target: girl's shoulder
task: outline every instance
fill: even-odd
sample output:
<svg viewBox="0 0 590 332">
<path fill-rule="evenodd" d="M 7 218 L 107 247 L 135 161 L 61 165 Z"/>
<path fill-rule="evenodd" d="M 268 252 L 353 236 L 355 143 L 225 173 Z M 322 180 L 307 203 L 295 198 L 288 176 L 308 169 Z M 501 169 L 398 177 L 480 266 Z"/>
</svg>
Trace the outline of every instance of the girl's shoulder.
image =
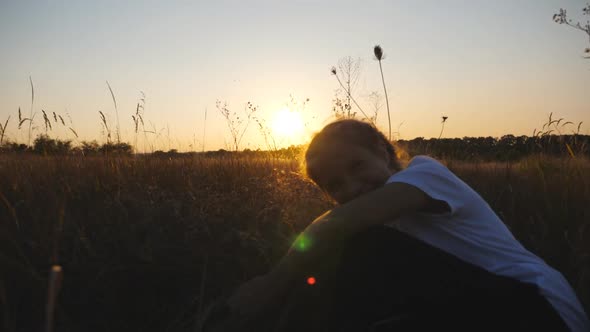
<svg viewBox="0 0 590 332">
<path fill-rule="evenodd" d="M 407 177 L 417 177 L 421 178 L 425 181 L 442 182 L 446 184 L 450 182 L 456 182 L 461 184 L 467 186 L 461 179 L 444 164 L 435 158 L 425 155 L 417 155 L 411 159 L 407 165 L 399 174 L 401 176 L 402 174 Z"/>
<path fill-rule="evenodd" d="M 417 155 L 412 158 L 408 163 L 406 167 L 406 168 L 421 165 L 432 165 L 436 167 L 441 167 L 439 166 L 445 167 L 442 163 L 437 160 L 436 159 L 426 155 Z"/>
</svg>

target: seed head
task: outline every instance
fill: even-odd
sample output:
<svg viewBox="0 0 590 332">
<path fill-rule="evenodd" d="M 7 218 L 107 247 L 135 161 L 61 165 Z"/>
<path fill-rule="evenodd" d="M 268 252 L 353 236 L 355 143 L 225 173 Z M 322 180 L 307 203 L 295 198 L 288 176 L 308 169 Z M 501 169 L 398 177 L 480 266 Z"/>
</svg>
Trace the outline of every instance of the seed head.
<svg viewBox="0 0 590 332">
<path fill-rule="evenodd" d="M 337 73 L 336 67 L 334 65 L 331 69 L 331 74 L 336 75 Z"/>
<path fill-rule="evenodd" d="M 448 118 L 448 116 L 442 116 L 442 123 L 445 123 Z"/>
<path fill-rule="evenodd" d="M 380 61 L 383 59 L 383 51 L 380 45 L 376 45 L 374 48 L 374 54 L 377 60 Z"/>
</svg>

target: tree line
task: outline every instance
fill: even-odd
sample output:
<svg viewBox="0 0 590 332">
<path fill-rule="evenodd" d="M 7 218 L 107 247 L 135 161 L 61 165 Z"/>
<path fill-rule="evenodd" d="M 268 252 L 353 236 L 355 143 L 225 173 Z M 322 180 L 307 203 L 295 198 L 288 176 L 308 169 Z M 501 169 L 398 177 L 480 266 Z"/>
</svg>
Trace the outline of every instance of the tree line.
<svg viewBox="0 0 590 332">
<path fill-rule="evenodd" d="M 42 134 L 37 137 L 31 146 L 21 143 L 9 142 L 0 146 L 0 153 L 24 154 L 27 153 L 43 155 L 103 155 L 107 154 L 130 155 L 133 153 L 133 148 L 129 143 L 121 142 L 109 142 L 100 144 L 96 141 L 82 141 L 79 146 L 73 146 L 71 140 L 64 140 L 52 138 L 47 135 Z"/>
<path fill-rule="evenodd" d="M 399 140 L 395 142 L 399 149 L 410 156 L 421 155 L 429 155 L 436 158 L 471 161 L 475 160 L 490 161 L 514 161 L 532 155 L 541 154 L 558 157 L 590 157 L 590 135 L 552 135 L 524 136 L 505 135 L 499 138 L 490 137 L 436 138 L 426 139 L 420 137 L 409 140 Z M 78 146 L 72 146 L 71 141 L 51 138 L 45 135 L 40 135 L 34 141 L 32 146 L 15 143 L 6 143 L 0 147 L 0 153 L 28 153 L 44 155 L 103 155 L 107 154 L 126 155 L 133 155 L 134 147 L 128 143 L 121 143 L 111 142 L 100 144 L 95 141 L 88 142 L 84 141 Z M 256 150 L 228 151 L 221 149 L 216 151 L 181 153 L 174 149 L 167 152 L 155 151 L 153 155 L 159 157 L 171 157 L 191 155 L 222 156 L 239 154 L 241 156 L 267 156 L 292 159 L 300 157 L 305 148 L 304 144 L 271 151 Z"/>
<path fill-rule="evenodd" d="M 505 135 L 499 138 L 489 137 L 475 137 L 432 139 L 425 139 L 421 137 L 410 140 L 397 140 L 397 145 L 407 152 L 410 156 L 426 154 L 438 158 L 461 160 L 506 161 L 514 161 L 532 155 L 541 154 L 559 157 L 567 156 L 572 157 L 590 156 L 590 135 L 555 135 L 523 136 Z"/>
</svg>

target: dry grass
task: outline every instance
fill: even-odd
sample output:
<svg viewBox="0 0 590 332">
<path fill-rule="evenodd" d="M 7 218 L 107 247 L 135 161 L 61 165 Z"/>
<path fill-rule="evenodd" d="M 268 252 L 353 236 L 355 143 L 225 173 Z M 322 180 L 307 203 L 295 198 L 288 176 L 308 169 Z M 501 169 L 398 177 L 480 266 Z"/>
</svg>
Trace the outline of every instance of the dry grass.
<svg viewBox="0 0 590 332">
<path fill-rule="evenodd" d="M 1 329 L 8 331 L 36 329 L 43 324 L 49 272 L 53 264 L 62 265 L 64 274 L 57 310 L 57 330 L 116 331 L 191 331 L 195 325 L 196 313 L 216 297 L 230 291 L 241 282 L 265 271 L 283 254 L 297 233 L 331 204 L 318 189 L 298 175 L 297 161 L 256 158 L 134 158 L 20 157 L 0 156 L 0 283 Z M 590 303 L 590 206 L 590 162 L 586 160 L 565 160 L 541 158 L 515 163 L 463 163 L 448 161 L 449 167 L 481 193 L 523 243 L 565 274 L 587 307 Z"/>
<path fill-rule="evenodd" d="M 76 158 L 26 157 L 0 158 L 0 191 L 6 199 L 0 203 L 1 232 L 14 241 L 0 246 L 3 265 L 4 257 L 20 267 L 19 274 L 27 274 L 27 278 L 45 279 L 52 264 L 61 264 L 64 274 L 58 321 L 86 330 L 180 330 L 193 325 L 194 313 L 201 302 L 207 302 L 251 276 L 265 272 L 286 250 L 296 233 L 315 217 L 331 206 L 317 189 L 294 173 L 298 168 L 298 163 L 283 160 L 219 158 L 138 159 Z M 31 289 L 32 294 L 24 299 L 26 308 L 37 308 L 34 315 L 27 311 L 12 313 L 13 325 L 34 323 L 43 312 L 44 281 L 31 286 L 31 282 L 9 280 L 16 270 L 2 270 L 2 280 L 7 280 L 4 289 Z M 201 272 L 207 256 L 209 261 L 204 294 L 199 299 Z M 7 294 L 8 307 L 21 300 L 17 294 Z M 17 249 L 25 253 L 19 256 L 13 253 Z"/>
</svg>

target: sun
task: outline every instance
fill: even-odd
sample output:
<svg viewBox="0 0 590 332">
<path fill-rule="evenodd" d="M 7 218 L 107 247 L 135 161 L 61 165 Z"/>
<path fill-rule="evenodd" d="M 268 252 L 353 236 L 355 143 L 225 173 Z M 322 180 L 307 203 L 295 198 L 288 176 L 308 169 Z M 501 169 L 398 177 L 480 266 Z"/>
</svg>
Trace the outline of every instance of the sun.
<svg viewBox="0 0 590 332">
<path fill-rule="evenodd" d="M 287 138 L 292 140 L 301 138 L 303 134 L 304 130 L 304 123 L 300 113 L 292 111 L 288 108 L 284 108 L 276 113 L 275 112 L 274 118 L 272 123 L 272 127 L 274 134 L 278 136 L 283 138 Z"/>
</svg>

